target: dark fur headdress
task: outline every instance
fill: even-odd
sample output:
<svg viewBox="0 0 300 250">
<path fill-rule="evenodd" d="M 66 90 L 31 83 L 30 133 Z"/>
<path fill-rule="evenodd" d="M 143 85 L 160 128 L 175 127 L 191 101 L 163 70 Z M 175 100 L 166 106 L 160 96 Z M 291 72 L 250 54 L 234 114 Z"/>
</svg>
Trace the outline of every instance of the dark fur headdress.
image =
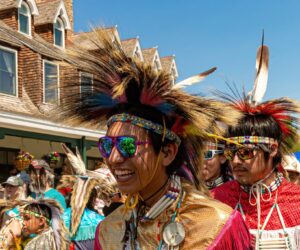
<svg viewBox="0 0 300 250">
<path fill-rule="evenodd" d="M 92 44 L 99 49 L 93 51 L 79 50 L 73 51 L 72 54 L 77 61 L 80 59 L 81 64 L 85 70 L 93 75 L 93 88 L 85 88 L 80 97 L 76 99 L 76 95 L 71 94 L 66 97 L 63 104 L 64 108 L 73 122 L 95 124 L 99 125 L 105 123 L 112 114 L 118 114 L 118 110 L 131 107 L 138 107 L 151 112 L 161 114 L 166 120 L 169 125 L 167 128 L 179 136 L 186 155 L 184 157 L 190 172 L 192 172 L 195 183 L 199 183 L 197 170 L 201 163 L 203 145 L 202 141 L 208 137 L 207 133 L 213 133 L 220 134 L 221 132 L 217 124 L 218 121 L 228 124 L 232 124 L 240 114 L 224 103 L 214 100 L 197 96 L 193 96 L 181 90 L 183 87 L 203 78 L 215 69 L 212 69 L 197 76 L 188 79 L 180 84 L 172 85 L 172 78 L 169 74 L 162 70 L 158 71 L 146 63 L 139 61 L 127 56 L 124 52 L 119 43 L 113 42 L 110 36 L 101 29 L 96 29 L 91 37 Z M 76 86 L 73 91 L 69 89 L 68 93 L 74 93 Z M 79 81 L 74 78 L 74 82 Z"/>
</svg>

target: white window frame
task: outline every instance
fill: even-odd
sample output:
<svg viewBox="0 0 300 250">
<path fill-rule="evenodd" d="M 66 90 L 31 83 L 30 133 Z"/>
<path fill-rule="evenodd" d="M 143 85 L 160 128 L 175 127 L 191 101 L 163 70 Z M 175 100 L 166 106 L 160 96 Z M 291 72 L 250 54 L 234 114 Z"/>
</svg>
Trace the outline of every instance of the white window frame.
<svg viewBox="0 0 300 250">
<path fill-rule="evenodd" d="M 142 55 L 141 57 L 142 52 L 140 50 L 139 46 L 136 46 L 134 51 L 134 55 L 133 56 L 138 59 L 142 61 Z"/>
<path fill-rule="evenodd" d="M 31 25 L 32 19 L 31 15 L 31 11 L 30 7 L 26 2 L 22 1 L 20 8 L 18 8 L 18 31 L 21 33 L 30 37 L 32 36 L 31 29 L 32 28 Z M 19 11 L 21 8 L 23 4 L 26 8 L 28 12 L 28 29 L 29 33 L 28 34 L 21 31 L 20 28 L 21 27 L 20 22 L 20 16 L 19 18 L 20 14 Z"/>
<path fill-rule="evenodd" d="M 12 96 L 19 97 L 18 92 L 18 51 L 16 50 L 5 47 L 4 47 L 0 45 L 0 49 L 3 50 L 7 50 L 5 51 L 11 52 L 15 54 L 15 62 L 16 70 L 15 68 L 16 72 L 16 93 L 15 95 L 11 94 L 4 93 L 0 92 L 1 95 Z"/>
<path fill-rule="evenodd" d="M 52 61 L 46 60 L 44 58 L 43 63 L 43 102 L 44 104 L 53 105 L 59 105 L 60 103 L 60 69 L 59 64 Z M 57 94 L 57 99 L 58 99 L 56 104 L 46 102 L 45 100 L 46 94 L 45 79 L 46 77 L 45 72 L 45 63 L 52 64 L 50 65 L 55 65 L 57 68 L 57 89 L 58 87 Z"/>
<path fill-rule="evenodd" d="M 93 74 L 92 74 L 85 72 L 80 72 L 79 76 L 80 78 L 80 87 L 79 91 L 81 96 L 82 90 L 82 83 L 81 79 L 82 81 L 82 76 L 85 77 L 91 78 L 92 82 L 92 92 L 94 89 L 94 79 Z"/>
<path fill-rule="evenodd" d="M 175 80 L 177 77 L 176 78 L 177 73 L 174 63 L 172 63 L 171 70 L 172 81 L 173 85 L 175 84 Z"/>
<path fill-rule="evenodd" d="M 154 59 L 153 63 L 154 61 L 155 70 L 160 71 L 162 69 L 161 66 L 159 59 L 159 56 L 156 54 L 154 58 Z"/>
<path fill-rule="evenodd" d="M 57 17 L 53 25 L 53 38 L 54 46 L 60 48 L 65 48 L 65 26 L 63 20 L 59 17 Z M 62 39 L 62 46 L 56 44 L 55 41 L 55 29 L 56 31 L 55 25 L 58 21 L 61 25 Z"/>
</svg>

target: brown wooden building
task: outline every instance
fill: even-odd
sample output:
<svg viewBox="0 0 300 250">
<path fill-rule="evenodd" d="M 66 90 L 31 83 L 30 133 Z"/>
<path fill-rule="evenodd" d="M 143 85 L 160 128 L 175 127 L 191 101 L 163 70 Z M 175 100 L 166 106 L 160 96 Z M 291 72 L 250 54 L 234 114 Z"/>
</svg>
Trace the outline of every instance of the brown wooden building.
<svg viewBox="0 0 300 250">
<path fill-rule="evenodd" d="M 49 112 L 55 110 L 63 98 L 64 93 L 59 88 L 68 83 L 68 79 L 64 78 L 65 72 L 71 72 L 78 75 L 78 95 L 81 91 L 80 84 L 84 81 L 93 84 L 93 76 L 80 68 L 79 64 L 68 57 L 66 51 L 76 43 L 83 47 L 88 41 L 84 33 L 75 34 L 73 28 L 73 5 L 72 0 L 0 0 L 0 7 L 0 180 L 6 177 L 8 172 L 12 166 L 14 157 L 19 150 L 30 151 L 37 159 L 52 151 L 62 152 L 60 142 L 68 143 L 72 147 L 78 146 L 90 169 L 94 168 L 99 155 L 96 145 L 98 138 L 106 131 L 89 128 L 65 126 L 63 121 L 59 123 L 54 123 L 47 119 Z M 174 56 L 160 58 L 156 47 L 144 50 L 142 49 L 138 38 L 121 40 L 116 26 L 108 29 L 121 44 L 128 55 L 138 58 L 151 64 L 159 70 L 163 68 L 171 73 L 175 81 L 178 75 Z"/>
</svg>

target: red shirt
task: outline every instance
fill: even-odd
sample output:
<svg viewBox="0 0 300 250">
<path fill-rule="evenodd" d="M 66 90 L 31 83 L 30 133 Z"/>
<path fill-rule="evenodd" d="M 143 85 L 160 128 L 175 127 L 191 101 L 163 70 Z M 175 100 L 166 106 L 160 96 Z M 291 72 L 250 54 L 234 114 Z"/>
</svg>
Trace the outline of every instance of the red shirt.
<svg viewBox="0 0 300 250">
<path fill-rule="evenodd" d="M 284 220 L 285 224 L 287 228 L 296 226 L 300 224 L 300 186 L 289 182 L 283 179 L 281 185 L 277 189 L 272 192 L 272 198 L 268 201 L 263 201 L 261 198 L 261 226 L 263 224 L 272 206 L 273 206 L 276 195 L 276 192 L 278 192 L 277 202 Z M 257 229 L 257 223 L 258 217 L 257 210 L 257 206 L 249 204 L 249 194 L 242 190 L 239 183 L 237 181 L 233 180 L 211 190 L 212 196 L 216 199 L 234 208 L 235 208 L 239 200 L 241 194 L 240 203 L 245 215 L 245 219 L 247 226 L 251 229 Z M 274 210 L 270 218 L 268 223 L 265 228 L 265 230 L 272 230 L 283 229 L 278 215 L 276 210 Z M 270 194 L 266 193 L 261 197 L 265 200 L 269 199 L 269 195 Z M 255 198 L 253 196 L 250 203 L 256 204 Z"/>
</svg>

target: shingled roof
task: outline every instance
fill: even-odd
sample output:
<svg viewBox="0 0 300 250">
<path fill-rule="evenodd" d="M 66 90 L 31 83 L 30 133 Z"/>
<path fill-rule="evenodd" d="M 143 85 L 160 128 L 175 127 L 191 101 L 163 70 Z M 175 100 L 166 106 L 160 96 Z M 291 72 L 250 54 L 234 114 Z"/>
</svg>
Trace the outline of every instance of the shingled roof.
<svg viewBox="0 0 300 250">
<path fill-rule="evenodd" d="M 138 39 L 136 38 L 132 38 L 124 40 L 121 41 L 121 45 L 123 49 L 126 54 L 126 55 L 131 56 L 135 55 L 134 54 L 135 49 L 137 45 Z"/>
<path fill-rule="evenodd" d="M 40 15 L 35 18 L 35 24 L 38 25 L 46 24 L 50 23 L 54 23 L 55 16 L 57 13 L 59 5 L 61 1 L 62 0 L 53 0 L 50 4 L 46 2 L 38 4 L 38 8 L 40 13 Z"/>
<path fill-rule="evenodd" d="M 38 3 L 38 9 L 40 14 L 35 18 L 35 25 L 51 24 L 55 23 L 57 16 L 61 17 L 64 23 L 66 29 L 71 29 L 70 21 L 68 16 L 66 10 L 63 0 L 53 0 L 50 5 L 49 2 L 44 2 Z"/>
<path fill-rule="evenodd" d="M 90 31 L 88 32 L 82 32 L 75 34 L 74 35 L 71 39 L 74 44 L 85 49 L 90 50 L 95 50 L 99 48 L 91 41 L 96 40 L 97 40 L 97 35 L 94 31 Z M 116 25 L 115 27 L 111 27 L 105 28 L 105 31 L 115 36 L 119 43 L 120 41 L 118 31 Z"/>
<path fill-rule="evenodd" d="M 9 9 L 18 8 L 21 6 L 21 2 L 16 0 L 0 0 L 1 4 L 0 5 L 0 11 L 3 10 Z M 30 8 L 33 15 L 37 15 L 39 14 L 35 0 L 28 0 L 28 2 L 29 8 Z"/>
<path fill-rule="evenodd" d="M 16 46 L 20 46 L 23 45 L 42 55 L 46 56 L 53 59 L 59 60 L 63 60 L 71 62 L 71 58 L 67 56 L 67 54 L 66 53 L 62 53 L 62 50 L 47 42 L 35 33 L 34 38 L 30 38 L 14 30 L 7 25 L 2 21 L 0 19 L 0 41 L 3 41 Z"/>
<path fill-rule="evenodd" d="M 154 48 L 150 48 L 144 49 L 142 51 L 144 59 L 145 62 L 149 64 L 152 64 L 153 61 L 156 53 L 157 52 L 157 48 L 155 46 Z"/>
<path fill-rule="evenodd" d="M 167 71 L 170 71 L 175 57 L 173 56 L 164 56 L 166 57 L 161 57 L 160 59 L 162 66 L 163 69 Z"/>
<path fill-rule="evenodd" d="M 0 9 L 1 10 L 9 9 L 14 8 L 18 8 L 18 2 L 15 0 L 1 0 Z"/>
<path fill-rule="evenodd" d="M 0 94 L 1 101 L 0 104 L 0 110 L 6 112 L 25 115 L 33 117 L 45 118 L 45 115 L 42 114 L 37 107 L 32 102 L 24 88 L 22 88 L 22 92 L 23 96 L 21 98 L 19 97 L 2 94 Z"/>
</svg>

